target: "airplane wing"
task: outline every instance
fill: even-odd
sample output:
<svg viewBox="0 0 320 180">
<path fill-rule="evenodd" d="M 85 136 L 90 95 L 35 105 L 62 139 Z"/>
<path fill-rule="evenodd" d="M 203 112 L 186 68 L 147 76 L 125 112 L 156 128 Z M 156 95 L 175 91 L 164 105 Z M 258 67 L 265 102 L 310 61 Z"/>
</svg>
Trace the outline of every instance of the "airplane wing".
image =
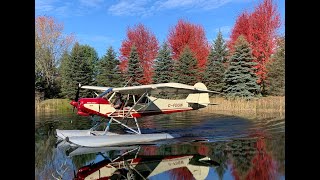
<svg viewBox="0 0 320 180">
<path fill-rule="evenodd" d="M 133 86 L 116 88 L 112 88 L 112 92 L 117 92 L 123 94 L 141 95 L 146 92 L 153 94 L 165 93 L 166 94 L 182 94 L 203 93 L 216 93 L 218 94 L 219 92 L 212 91 L 205 89 L 179 83 L 162 83 L 158 84 L 151 84 L 147 85 Z M 92 86 L 81 86 L 81 88 L 95 90 L 102 91 L 102 92 L 106 91 L 110 89 L 110 87 Z"/>
<path fill-rule="evenodd" d="M 86 89 L 96 90 L 104 92 L 105 91 L 109 89 L 110 89 L 110 87 L 106 87 L 96 86 L 81 86 L 81 88 Z"/>
<path fill-rule="evenodd" d="M 165 93 L 168 94 L 182 94 L 201 93 L 219 93 L 217 92 L 208 90 L 184 84 L 178 83 L 162 83 L 158 84 L 153 84 L 137 86 L 125 87 L 117 88 L 113 88 L 113 91 L 116 92 L 123 94 L 131 94 L 140 95 L 146 92 L 153 94 Z"/>
</svg>

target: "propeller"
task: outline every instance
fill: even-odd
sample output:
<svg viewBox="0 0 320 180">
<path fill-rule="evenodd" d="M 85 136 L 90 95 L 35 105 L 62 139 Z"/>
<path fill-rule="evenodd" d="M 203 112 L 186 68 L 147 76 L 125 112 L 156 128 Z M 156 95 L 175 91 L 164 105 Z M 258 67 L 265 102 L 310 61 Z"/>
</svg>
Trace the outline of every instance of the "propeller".
<svg viewBox="0 0 320 180">
<path fill-rule="evenodd" d="M 79 83 L 76 94 L 74 101 L 77 102 L 79 98 L 80 88 L 81 88 L 81 84 Z M 75 106 L 73 107 L 73 111 L 74 113 Z"/>
</svg>

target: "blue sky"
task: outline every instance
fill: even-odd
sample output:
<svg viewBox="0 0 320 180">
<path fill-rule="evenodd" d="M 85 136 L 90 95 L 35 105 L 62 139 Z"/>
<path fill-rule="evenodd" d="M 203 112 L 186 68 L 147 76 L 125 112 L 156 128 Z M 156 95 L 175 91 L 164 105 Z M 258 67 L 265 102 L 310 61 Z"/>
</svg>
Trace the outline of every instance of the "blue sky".
<svg viewBox="0 0 320 180">
<path fill-rule="evenodd" d="M 100 57 L 104 55 L 108 47 L 112 46 L 118 54 L 122 42 L 126 37 L 126 32 L 127 28 L 139 23 L 143 24 L 155 34 L 160 44 L 166 40 L 170 28 L 174 26 L 178 20 L 182 18 L 192 23 L 198 24 L 203 26 L 205 30 L 207 39 L 211 43 L 216 37 L 218 30 L 221 30 L 225 39 L 229 38 L 231 28 L 232 28 L 238 15 L 245 10 L 252 12 L 254 8 L 261 0 L 160 0 L 72 0 L 35 0 L 35 16 L 45 15 L 54 17 L 57 21 L 64 24 L 64 34 L 69 34 L 73 33 L 79 43 L 89 45 L 95 49 Z M 281 26 L 277 34 L 284 34 L 285 0 L 274 0 L 278 7 L 278 11 L 281 17 Z"/>
</svg>

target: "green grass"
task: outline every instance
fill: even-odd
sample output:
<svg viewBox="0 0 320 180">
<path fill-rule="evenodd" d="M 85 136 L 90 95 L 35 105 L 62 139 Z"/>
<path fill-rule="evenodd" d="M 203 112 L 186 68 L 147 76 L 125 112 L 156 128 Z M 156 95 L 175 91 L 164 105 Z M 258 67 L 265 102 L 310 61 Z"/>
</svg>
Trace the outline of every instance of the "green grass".
<svg viewBox="0 0 320 180">
<path fill-rule="evenodd" d="M 264 116 L 267 114 L 270 115 L 276 115 L 284 118 L 285 110 L 285 96 L 269 96 L 267 97 L 263 97 L 258 99 L 248 100 L 243 99 L 239 98 L 233 99 L 227 99 L 220 97 L 216 97 L 210 98 L 210 102 L 218 105 L 211 105 L 202 110 L 212 112 L 220 112 L 224 114 L 237 115 L 244 115 L 245 117 L 255 115 L 255 117 Z M 65 99 L 48 99 L 36 104 L 36 112 L 64 111 L 71 111 L 73 107 L 69 104 L 71 100 Z"/>
<path fill-rule="evenodd" d="M 45 100 L 35 104 L 35 108 L 36 112 L 39 111 L 68 111 L 72 109 L 72 105 L 71 107 L 70 102 L 72 100 L 66 99 L 48 99 L 46 100 Z"/>
<path fill-rule="evenodd" d="M 224 114 L 237 115 L 241 115 L 245 117 L 249 117 L 271 116 L 275 116 L 284 117 L 285 113 L 285 96 L 270 96 L 266 97 L 262 97 L 257 99 L 248 100 L 240 98 L 232 99 L 227 99 L 220 97 L 216 97 L 210 98 L 210 102 L 218 105 L 212 105 L 205 108 L 205 111 L 213 112 L 218 112 Z M 267 117 L 262 117 L 265 118 L 269 118 Z"/>
</svg>

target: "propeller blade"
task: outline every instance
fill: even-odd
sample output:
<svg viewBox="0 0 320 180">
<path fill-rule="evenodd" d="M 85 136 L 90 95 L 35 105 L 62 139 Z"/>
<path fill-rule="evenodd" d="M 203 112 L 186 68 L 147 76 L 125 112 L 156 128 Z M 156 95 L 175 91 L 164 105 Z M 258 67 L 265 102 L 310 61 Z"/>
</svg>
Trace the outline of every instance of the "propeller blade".
<svg viewBox="0 0 320 180">
<path fill-rule="evenodd" d="M 80 88 L 81 88 L 81 84 L 79 82 L 78 88 L 76 93 L 75 100 L 77 102 L 79 98 Z"/>
</svg>

